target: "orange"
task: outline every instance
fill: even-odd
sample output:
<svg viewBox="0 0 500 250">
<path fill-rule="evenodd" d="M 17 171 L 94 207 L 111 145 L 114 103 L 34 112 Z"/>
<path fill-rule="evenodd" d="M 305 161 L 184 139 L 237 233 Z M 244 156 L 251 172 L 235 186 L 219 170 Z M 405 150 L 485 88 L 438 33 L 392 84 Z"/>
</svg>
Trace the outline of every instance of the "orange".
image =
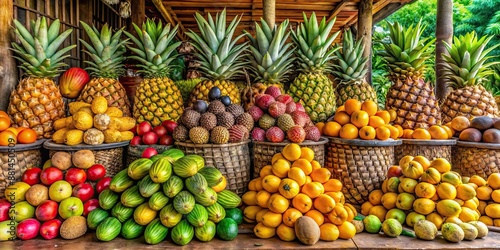
<svg viewBox="0 0 500 250">
<path fill-rule="evenodd" d="M 303 186 L 306 182 L 306 176 L 302 169 L 301 169 L 297 167 L 293 167 L 289 170 L 288 174 L 288 178 L 289 178 L 295 181 L 300 185 L 298 186 Z"/>
<path fill-rule="evenodd" d="M 390 121 L 392 122 L 397 118 L 397 114 L 396 110 L 392 109 L 390 110 L 388 110 L 388 111 L 390 115 Z"/>
<path fill-rule="evenodd" d="M 277 227 L 281 224 L 283 220 L 282 215 L 281 213 L 275 213 L 271 211 L 269 211 L 262 216 L 262 222 L 265 226 L 270 227 L 276 228 Z"/>
<path fill-rule="evenodd" d="M 340 137 L 344 139 L 356 139 L 358 136 L 358 129 L 355 125 L 348 123 L 341 128 L 340 133 Z"/>
<path fill-rule="evenodd" d="M 300 189 L 300 188 L 299 184 L 295 181 L 289 178 L 284 178 L 286 179 L 282 179 L 278 189 L 279 193 L 283 196 L 288 199 L 292 199 L 294 197 L 299 193 Z"/>
<path fill-rule="evenodd" d="M 383 194 L 383 196 L 381 198 L 381 203 L 385 208 L 389 210 L 395 208 L 398 194 L 394 192 L 390 192 Z"/>
<path fill-rule="evenodd" d="M 267 204 L 268 209 L 273 212 L 278 213 L 284 213 L 289 207 L 289 200 L 282 196 L 282 195 L 275 193 L 276 194 L 272 194 Z"/>
<path fill-rule="evenodd" d="M 440 127 L 445 130 L 447 134 L 447 139 L 451 139 L 453 137 L 454 133 L 453 129 L 451 129 L 451 127 L 444 125 Z"/>
<path fill-rule="evenodd" d="M 381 111 L 376 112 L 376 116 L 378 116 L 382 118 L 384 120 L 385 124 L 389 124 L 389 123 L 391 119 L 390 113 L 389 112 L 385 110 L 381 110 Z"/>
<path fill-rule="evenodd" d="M 325 126 L 325 123 L 323 122 L 319 122 L 315 124 L 315 125 L 323 136 L 324 133 L 324 130 L 323 130 Z"/>
<path fill-rule="evenodd" d="M 345 107 L 346 106 L 342 105 L 340 106 L 335 110 L 336 112 L 345 111 Z"/>
<path fill-rule="evenodd" d="M 369 101 L 364 101 L 361 106 L 361 110 L 362 110 L 368 113 L 369 116 L 374 116 L 376 113 L 378 108 L 377 103 L 376 103 L 372 101 L 368 100 Z"/>
<path fill-rule="evenodd" d="M 303 215 L 298 209 L 294 208 L 288 208 L 283 214 L 283 222 L 286 226 L 293 227 L 297 219 L 303 216 Z"/>
<path fill-rule="evenodd" d="M 314 208 L 324 214 L 331 212 L 331 211 L 335 208 L 336 204 L 335 200 L 331 197 L 325 194 L 320 194 L 315 200 L 314 198 L 313 204 Z"/>
<path fill-rule="evenodd" d="M 500 203 L 500 190 L 494 190 L 491 194 L 491 198 L 494 202 L 499 203 Z M 458 190 L 457 191 L 458 193 Z M 458 197 L 458 194 L 457 195 Z"/>
<path fill-rule="evenodd" d="M 376 131 L 374 127 L 370 126 L 363 126 L 359 131 L 359 137 L 362 139 L 368 140 L 372 140 L 375 139 L 376 135 Z"/>
<path fill-rule="evenodd" d="M 268 202 L 271 195 L 270 193 L 264 190 L 260 190 L 256 195 L 256 204 L 261 207 L 264 208 L 268 208 L 267 205 Z"/>
<path fill-rule="evenodd" d="M 251 191 L 257 191 L 255 183 L 256 181 L 256 179 L 254 179 L 250 181 L 248 185 L 248 190 Z"/>
<path fill-rule="evenodd" d="M 292 241 L 296 239 L 295 231 L 293 227 L 291 227 L 287 226 L 283 223 L 276 228 L 276 233 L 281 240 L 284 241 Z"/>
<path fill-rule="evenodd" d="M 4 117 L 9 118 L 9 116 L 5 111 L 1 111 L 0 109 L 0 117 Z"/>
<path fill-rule="evenodd" d="M 4 132 L 0 132 L 0 146 L 4 146 L 15 145 L 17 142 L 16 136 L 13 132 L 9 131 L 2 131 Z"/>
<path fill-rule="evenodd" d="M 382 190 L 373 190 L 369 195 L 369 197 L 368 197 L 371 204 L 375 206 L 376 205 L 380 205 L 381 203 L 381 199 L 384 194 L 383 194 Z"/>
<path fill-rule="evenodd" d="M 314 161 L 311 161 L 312 171 L 316 170 L 317 169 L 322 168 L 321 164 L 317 161 L 316 160 L 312 160 Z"/>
<path fill-rule="evenodd" d="M 342 190 L 342 182 L 337 179 L 333 179 L 333 178 L 324 183 L 323 184 L 326 193 L 327 192 L 338 192 Z"/>
<path fill-rule="evenodd" d="M 348 112 L 342 111 L 337 111 L 334 116 L 334 118 L 333 120 L 341 125 L 344 125 L 350 122 L 350 118 L 351 119 L 349 114 L 346 113 Z"/>
<path fill-rule="evenodd" d="M 0 117 L 0 131 L 3 131 L 10 127 L 11 123 L 9 118 L 7 117 Z"/>
<path fill-rule="evenodd" d="M 469 128 L 470 124 L 470 120 L 466 117 L 462 116 L 458 116 L 454 118 L 453 118 L 451 122 L 451 128 L 456 131 L 461 132 L 461 131 L 466 129 Z"/>
<path fill-rule="evenodd" d="M 283 178 L 287 176 L 288 172 L 291 167 L 291 165 L 289 161 L 283 159 L 279 159 L 274 163 L 272 165 L 272 170 L 273 174 L 281 178 Z"/>
<path fill-rule="evenodd" d="M 347 221 L 349 215 L 347 211 L 342 204 L 338 204 L 328 215 L 328 218 L 332 223 L 336 225 L 340 225 Z"/>
<path fill-rule="evenodd" d="M 283 149 L 281 153 L 285 159 L 286 159 L 289 161 L 294 161 L 300 158 L 301 154 L 301 148 L 298 144 L 294 143 L 289 143 L 291 144 L 287 144 Z"/>
<path fill-rule="evenodd" d="M 328 192 L 325 192 L 325 194 L 331 197 L 335 200 L 336 203 L 339 203 L 344 204 L 345 202 L 345 198 L 344 194 L 340 191 L 332 191 Z"/>
<path fill-rule="evenodd" d="M 312 181 L 317 182 L 324 183 L 328 181 L 331 177 L 331 172 L 326 168 L 320 168 L 315 170 L 310 174 Z"/>
<path fill-rule="evenodd" d="M 383 127 L 378 127 L 376 130 L 376 138 L 379 140 L 386 140 L 390 138 L 391 134 L 391 130 L 386 126 L 381 126 Z"/>
<path fill-rule="evenodd" d="M 341 129 L 342 125 L 335 121 L 328 121 L 323 128 L 323 134 L 327 136 L 338 137 Z"/>
<path fill-rule="evenodd" d="M 380 127 L 386 124 L 385 123 L 385 122 L 383 118 L 378 116 L 371 116 L 370 118 L 369 116 L 369 121 L 368 125 L 373 127 L 376 128 Z"/>
<path fill-rule="evenodd" d="M 440 126 L 436 125 L 432 125 L 428 130 L 428 131 L 430 134 L 432 139 L 439 139 L 443 140 L 448 139 L 448 132 Z"/>
<path fill-rule="evenodd" d="M 337 226 L 331 223 L 324 223 L 324 224 L 320 226 L 320 239 L 323 241 L 334 241 L 338 239 L 340 233 L 338 228 L 337 227 Z"/>
<path fill-rule="evenodd" d="M 367 201 L 365 202 L 361 205 L 361 208 L 360 212 L 361 214 L 366 216 L 370 214 L 369 213 L 370 209 L 374 206 L 370 203 L 372 202 Z"/>
<path fill-rule="evenodd" d="M 17 137 L 19 133 L 20 132 L 22 132 L 20 131 L 24 129 L 21 129 L 22 127 L 17 128 L 11 127 L 8 128 L 3 131 L 9 131 L 15 134 L 16 136 Z"/>
<path fill-rule="evenodd" d="M 430 140 L 432 138 L 430 132 L 423 128 L 418 128 L 413 131 L 412 136 L 413 139 L 419 139 Z"/>
<path fill-rule="evenodd" d="M 293 163 L 291 167 L 293 168 L 295 167 L 299 168 L 303 171 L 306 176 L 310 174 L 312 171 L 312 163 L 305 159 L 298 159 Z"/>
<path fill-rule="evenodd" d="M 312 181 L 312 180 L 310 176 L 306 176 L 306 180 L 305 184 L 313 182 Z"/>
<path fill-rule="evenodd" d="M 390 138 L 394 139 L 396 140 L 399 136 L 399 130 L 393 126 L 391 125 L 385 125 L 385 127 L 389 128 L 390 132 Z"/>
<path fill-rule="evenodd" d="M 273 155 L 271 162 L 271 164 L 274 164 L 277 160 L 281 159 L 285 159 L 286 161 L 286 159 L 283 155 L 282 153 L 277 153 Z"/>
<path fill-rule="evenodd" d="M 309 161 L 312 161 L 314 158 L 314 152 L 311 148 L 307 147 L 301 147 L 301 153 L 300 158 L 305 159 Z"/>
<path fill-rule="evenodd" d="M 306 194 L 307 195 L 311 198 L 315 198 L 324 193 L 324 188 L 322 184 L 318 182 L 312 182 L 310 183 L 306 183 L 306 184 L 302 186 L 302 193 Z"/>
<path fill-rule="evenodd" d="M 281 179 L 278 177 L 274 175 L 267 175 L 269 176 L 265 176 L 262 180 L 262 185 L 264 189 L 265 190 L 270 193 L 277 193 L 281 182 Z"/>
<path fill-rule="evenodd" d="M 407 139 L 413 139 L 413 132 L 415 132 L 411 129 L 405 129 L 403 130 L 403 134 L 402 138 Z"/>
<path fill-rule="evenodd" d="M 362 103 L 356 99 L 349 99 L 344 103 L 345 111 L 346 111 L 348 115 L 352 115 L 355 111 L 357 111 L 361 110 L 361 107 Z"/>
<path fill-rule="evenodd" d="M 324 215 L 320 212 L 317 210 L 315 210 L 313 209 L 304 214 L 304 216 L 307 216 L 311 218 L 320 226 L 324 223 Z"/>
<path fill-rule="evenodd" d="M 268 175 L 273 175 L 272 168 L 272 166 L 271 165 L 267 165 L 265 166 L 260 170 L 259 175 L 259 176 L 263 178 L 264 177 Z"/>
<path fill-rule="evenodd" d="M 399 132 L 398 135 L 399 133 L 398 138 L 399 138 L 403 137 L 404 133 L 404 131 L 402 127 L 403 126 L 401 126 L 397 124 L 392 126 L 395 127 L 397 129 L 398 129 Z"/>
<path fill-rule="evenodd" d="M 242 201 L 247 205 L 251 206 L 255 206 L 257 205 L 256 200 L 256 196 L 257 192 L 255 191 L 248 191 L 244 193 L 241 198 L 242 198 Z"/>
<path fill-rule="evenodd" d="M 500 173 L 492 173 L 489 177 L 488 175 L 487 181 L 488 185 L 493 189 L 499 189 L 500 187 Z"/>
<path fill-rule="evenodd" d="M 338 226 L 339 234 L 339 238 L 345 240 L 350 239 L 354 237 L 356 233 L 356 228 L 351 222 L 345 221 L 343 224 Z"/>
<path fill-rule="evenodd" d="M 370 208 L 369 215 L 374 215 L 378 217 L 381 221 L 384 221 L 386 213 L 387 213 L 387 209 L 381 205 L 377 205 Z"/>
<path fill-rule="evenodd" d="M 351 123 L 357 127 L 358 128 L 360 128 L 364 126 L 367 126 L 369 122 L 369 116 L 367 112 L 360 110 L 359 111 L 355 111 L 351 116 Z"/>
<path fill-rule="evenodd" d="M 305 213 L 309 211 L 312 207 L 312 205 L 313 203 L 311 198 L 307 195 L 303 193 L 300 193 L 292 199 L 292 203 L 293 207 L 300 211 L 301 213 Z"/>
</svg>

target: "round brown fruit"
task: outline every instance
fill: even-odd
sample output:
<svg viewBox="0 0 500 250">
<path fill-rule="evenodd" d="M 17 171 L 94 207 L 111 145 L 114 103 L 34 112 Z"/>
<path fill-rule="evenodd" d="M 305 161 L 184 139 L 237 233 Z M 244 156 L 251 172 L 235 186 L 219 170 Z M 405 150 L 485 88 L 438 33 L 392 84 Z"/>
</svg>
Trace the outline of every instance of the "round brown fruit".
<svg viewBox="0 0 500 250">
<path fill-rule="evenodd" d="M 474 128 L 467 128 L 461 132 L 459 136 L 459 140 L 464 141 L 476 142 L 480 142 L 482 138 L 482 134 L 481 133 L 478 129 Z"/>
</svg>

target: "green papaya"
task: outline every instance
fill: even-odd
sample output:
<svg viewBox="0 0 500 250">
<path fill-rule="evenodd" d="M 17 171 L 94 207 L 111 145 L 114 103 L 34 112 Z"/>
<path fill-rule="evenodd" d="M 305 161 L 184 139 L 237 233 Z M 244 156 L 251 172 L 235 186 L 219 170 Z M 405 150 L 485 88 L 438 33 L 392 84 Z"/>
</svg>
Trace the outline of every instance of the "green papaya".
<svg viewBox="0 0 500 250">
<path fill-rule="evenodd" d="M 108 211 L 105 210 L 101 208 L 97 208 L 93 210 L 87 215 L 87 224 L 88 228 L 92 229 L 96 229 L 97 227 L 102 221 L 110 216 Z"/>
<path fill-rule="evenodd" d="M 203 157 L 196 155 L 187 155 L 177 160 L 173 165 L 173 170 L 176 175 L 180 177 L 185 178 L 192 176 L 198 172 L 198 170 L 204 167 L 204 161 Z"/>
<path fill-rule="evenodd" d="M 145 228 L 145 227 L 136 223 L 133 218 L 129 218 L 125 223 L 123 223 L 121 231 L 121 235 L 126 239 L 133 239 L 138 237 L 141 236 Z"/>
<path fill-rule="evenodd" d="M 190 177 L 189 177 L 185 180 L 185 184 L 187 188 L 191 193 L 195 195 L 204 193 L 208 186 L 206 179 L 201 174 L 197 173 L 196 174 Z"/>
<path fill-rule="evenodd" d="M 181 220 L 172 230 L 171 233 L 171 237 L 174 242 L 175 243 L 179 245 L 188 245 L 194 236 L 194 230 L 192 226 L 185 220 Z"/>
<path fill-rule="evenodd" d="M 161 210 L 164 206 L 168 204 L 169 198 L 162 192 L 161 191 L 154 193 L 149 199 L 148 204 L 150 208 L 156 211 L 157 211 Z"/>
<path fill-rule="evenodd" d="M 158 160 L 163 157 L 162 155 L 158 154 L 156 155 L 155 155 L 149 158 L 152 162 L 153 163 L 157 161 Z"/>
<path fill-rule="evenodd" d="M 197 239 L 203 242 L 207 242 L 212 240 L 216 233 L 216 226 L 213 222 L 209 220 L 201 227 L 195 227 L 195 235 Z"/>
<path fill-rule="evenodd" d="M 162 184 L 162 188 L 165 195 L 170 198 L 173 198 L 184 188 L 184 184 L 182 179 L 177 176 L 173 175 L 172 175 L 166 182 Z"/>
<path fill-rule="evenodd" d="M 217 193 L 217 202 L 221 205 L 226 209 L 233 208 L 235 208 L 239 206 L 241 202 L 241 198 L 235 193 L 229 190 L 222 190 L 221 192 Z"/>
<path fill-rule="evenodd" d="M 172 148 L 162 152 L 161 154 L 170 158 L 170 162 L 173 163 L 179 159 L 185 156 L 184 152 L 181 150 L 176 148 Z"/>
<path fill-rule="evenodd" d="M 112 189 L 107 188 L 100 193 L 98 198 L 100 207 L 106 210 L 108 210 L 112 208 L 118 201 L 119 199 L 119 195 L 111 190 Z"/>
<path fill-rule="evenodd" d="M 156 218 L 148 224 L 145 230 L 144 235 L 145 240 L 147 244 L 157 244 L 164 240 L 166 237 L 168 233 L 168 228 L 161 224 L 160 219 Z"/>
<path fill-rule="evenodd" d="M 124 191 L 121 195 L 121 202 L 124 206 L 133 208 L 138 206 L 143 203 L 144 203 L 145 199 L 140 193 L 139 190 L 139 186 L 135 185 Z"/>
<path fill-rule="evenodd" d="M 148 197 L 157 192 L 161 188 L 161 184 L 153 182 L 150 176 L 148 175 L 145 176 L 145 177 L 138 182 L 137 186 L 139 187 L 139 191 L 142 196 L 147 198 Z"/>
<path fill-rule="evenodd" d="M 108 217 L 99 224 L 96 230 L 96 237 L 101 241 L 110 241 L 117 237 L 120 234 L 121 230 L 121 224 L 117 218 L 112 217 Z"/>
<path fill-rule="evenodd" d="M 221 172 L 217 168 L 213 167 L 204 167 L 198 171 L 198 173 L 204 176 L 206 180 L 209 187 L 213 187 L 217 185 L 221 182 L 223 181 L 223 176 Z"/>
<path fill-rule="evenodd" d="M 133 215 L 134 221 L 140 225 L 144 226 L 148 224 L 154 219 L 156 218 L 157 212 L 157 211 L 150 209 L 148 203 L 143 203 L 136 208 Z"/>
<path fill-rule="evenodd" d="M 195 201 L 200 204 L 204 206 L 210 206 L 217 202 L 218 200 L 218 194 L 211 188 L 207 187 L 207 189 L 203 193 L 195 195 Z"/>
<path fill-rule="evenodd" d="M 150 168 L 153 163 L 150 159 L 144 158 L 140 158 L 130 163 L 130 164 L 127 169 L 129 171 L 127 172 L 129 177 L 135 180 L 139 180 L 143 178 L 145 176 L 149 174 L 149 170 Z"/>
<path fill-rule="evenodd" d="M 175 210 L 175 209 L 172 204 L 170 204 L 161 209 L 159 217 L 160 217 L 161 223 L 165 226 L 169 228 L 171 228 L 178 224 L 182 219 L 183 215 Z"/>
<path fill-rule="evenodd" d="M 195 203 L 195 199 L 192 194 L 187 191 L 181 191 L 175 196 L 173 201 L 173 205 L 176 210 L 177 211 L 182 214 L 188 214 L 194 207 Z"/>
<path fill-rule="evenodd" d="M 149 171 L 149 175 L 154 183 L 163 183 L 167 181 L 170 177 L 172 173 L 172 166 L 170 162 L 168 157 L 164 156 L 162 156 L 162 157 L 153 163 Z"/>
<path fill-rule="evenodd" d="M 224 219 L 226 215 L 225 210 L 220 204 L 216 202 L 216 203 L 210 206 L 206 207 L 209 217 L 209 220 L 215 223 L 217 223 L 223 219 Z"/>
<path fill-rule="evenodd" d="M 132 208 L 124 206 L 121 202 L 117 202 L 111 211 L 111 215 L 116 218 L 122 223 L 129 219 L 132 216 L 134 212 L 134 208 Z"/>
<path fill-rule="evenodd" d="M 114 176 L 110 182 L 109 188 L 113 191 L 119 193 L 121 193 L 134 184 L 134 180 L 128 176 L 128 171 L 127 169 L 123 169 Z"/>
<path fill-rule="evenodd" d="M 196 204 L 191 212 L 187 214 L 186 218 L 189 223 L 195 227 L 201 227 L 205 225 L 205 224 L 208 220 L 208 213 L 206 209 L 202 205 Z"/>
</svg>

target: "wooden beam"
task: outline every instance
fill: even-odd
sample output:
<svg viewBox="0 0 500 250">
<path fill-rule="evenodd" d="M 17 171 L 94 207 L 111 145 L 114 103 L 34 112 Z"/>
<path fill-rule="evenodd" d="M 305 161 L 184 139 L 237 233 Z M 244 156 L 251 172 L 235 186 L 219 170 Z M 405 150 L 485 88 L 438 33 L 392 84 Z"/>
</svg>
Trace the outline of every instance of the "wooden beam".
<svg viewBox="0 0 500 250">
<path fill-rule="evenodd" d="M 444 42 L 451 44 L 453 36 L 453 0 L 438 0 L 437 5 L 436 36 L 436 42 L 435 59 L 436 87 L 436 96 L 438 100 L 444 100 L 447 95 L 447 80 L 441 77 L 445 69 L 445 68 L 442 64 L 444 61 L 441 54 L 449 54 L 445 47 Z"/>
<path fill-rule="evenodd" d="M 187 39 L 185 35 L 186 30 L 185 29 L 181 22 L 178 22 L 178 23 L 174 20 L 172 16 L 163 3 L 162 0 L 152 0 L 152 1 L 157 9 L 165 20 L 171 24 L 173 26 L 179 24 L 179 28 L 180 28 L 177 33 L 177 37 L 181 40 L 183 41 L 187 40 Z"/>
<path fill-rule="evenodd" d="M 342 9 L 349 3 L 349 0 L 341 0 L 343 1 L 339 2 L 335 8 L 336 9 L 333 9 L 328 18 L 327 21 L 329 21 L 339 14 Z"/>
<path fill-rule="evenodd" d="M 140 27 L 145 20 L 146 15 L 145 11 L 146 9 L 145 4 L 146 0 L 131 0 L 131 5 L 132 9 L 130 19 L 129 17 L 129 22 L 127 22 L 127 28 L 128 32 L 133 33 L 136 31 L 133 27 L 132 23 L 134 23 Z"/>
<path fill-rule="evenodd" d="M 368 83 L 372 84 L 372 59 L 371 61 L 372 55 L 372 42 L 373 14 L 372 16 L 373 8 L 373 0 L 362 0 L 359 2 L 358 11 L 357 34 L 357 40 L 362 39 L 364 48 L 363 56 L 368 58 L 367 65 L 368 71 L 366 77 Z"/>
<path fill-rule="evenodd" d="M 0 110 L 6 111 L 9 103 L 10 94 L 16 85 L 17 79 L 17 70 L 15 61 L 12 55 L 12 51 L 10 50 L 10 46 L 12 34 L 11 31 L 13 16 L 13 1 L 0 1 Z"/>
<path fill-rule="evenodd" d="M 275 26 L 276 16 L 276 0 L 263 0 L 263 17 L 266 22 L 271 29 Z"/>
</svg>

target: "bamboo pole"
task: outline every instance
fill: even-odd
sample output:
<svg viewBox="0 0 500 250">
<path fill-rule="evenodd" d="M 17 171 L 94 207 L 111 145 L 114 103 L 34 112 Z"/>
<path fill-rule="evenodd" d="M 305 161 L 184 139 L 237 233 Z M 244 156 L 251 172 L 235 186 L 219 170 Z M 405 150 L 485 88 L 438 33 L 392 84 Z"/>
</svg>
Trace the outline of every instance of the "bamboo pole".
<svg viewBox="0 0 500 250">
<path fill-rule="evenodd" d="M 436 50 L 435 62 L 436 84 L 436 96 L 438 100 L 444 100 L 447 95 L 447 84 L 445 79 L 440 77 L 443 73 L 444 67 L 441 65 L 444 61 L 441 56 L 443 53 L 448 54 L 448 53 L 444 45 L 444 42 L 451 44 L 453 36 L 453 0 L 437 0 L 437 10 L 436 33 Z"/>
<path fill-rule="evenodd" d="M 177 37 L 182 41 L 187 40 L 186 35 L 185 37 L 186 30 L 181 22 L 177 20 L 177 21 L 173 19 L 177 19 L 173 17 L 172 16 L 163 3 L 162 0 L 152 0 L 155 6 L 163 17 L 168 22 L 173 26 L 174 26 L 179 23 L 179 29 L 177 33 Z"/>
<path fill-rule="evenodd" d="M 275 26 L 276 12 L 276 0 L 263 0 L 263 17 L 266 22 L 270 27 L 274 27 Z"/>
<path fill-rule="evenodd" d="M 16 85 L 17 80 L 16 72 L 17 74 L 16 64 L 11 51 L 10 48 L 11 39 L 12 35 L 11 31 L 13 15 L 13 1 L 0 1 L 0 110 L 7 110 L 10 94 Z"/>
<path fill-rule="evenodd" d="M 372 84 L 372 31 L 373 17 L 372 13 L 373 7 L 373 0 L 360 0 L 358 10 L 357 33 L 357 39 L 363 39 L 364 51 L 363 56 L 368 57 L 367 65 L 368 69 L 367 76 L 366 74 L 366 79 L 369 84 Z"/>
</svg>

